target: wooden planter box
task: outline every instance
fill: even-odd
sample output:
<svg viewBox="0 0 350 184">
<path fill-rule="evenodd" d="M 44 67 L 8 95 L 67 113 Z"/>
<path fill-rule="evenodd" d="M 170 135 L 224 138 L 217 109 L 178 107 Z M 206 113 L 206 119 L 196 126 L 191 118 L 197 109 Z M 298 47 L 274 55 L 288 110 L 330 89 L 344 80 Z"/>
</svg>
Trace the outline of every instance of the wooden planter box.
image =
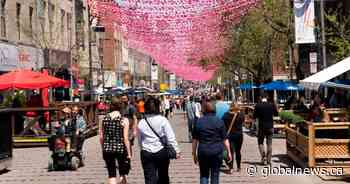
<svg viewBox="0 0 350 184">
<path fill-rule="evenodd" d="M 2 113 L 6 113 L 8 116 L 8 121 L 11 122 L 12 131 L 13 139 L 13 147 L 25 147 L 42 146 L 46 146 L 47 142 L 48 134 L 38 135 L 26 135 L 16 134 L 16 127 L 24 126 L 21 124 L 16 124 L 23 121 L 23 117 L 25 113 L 30 111 L 37 112 L 51 112 L 49 113 L 59 112 L 66 106 L 72 107 L 77 104 L 79 107 L 84 109 L 86 117 L 87 123 L 87 138 L 92 136 L 97 135 L 98 127 L 98 119 L 96 107 L 96 102 L 66 102 L 63 103 L 50 104 L 50 107 L 20 108 L 10 108 L 2 109 Z M 52 115 L 49 116 L 52 117 Z"/>
<path fill-rule="evenodd" d="M 344 134 L 349 130 L 350 122 L 325 122 L 319 123 L 305 122 L 292 128 L 293 124 L 289 124 L 285 128 L 286 132 L 287 152 L 288 156 L 300 165 L 306 167 L 333 167 L 337 166 L 344 167 L 350 167 L 350 157 L 349 150 L 350 138 Z"/>
</svg>

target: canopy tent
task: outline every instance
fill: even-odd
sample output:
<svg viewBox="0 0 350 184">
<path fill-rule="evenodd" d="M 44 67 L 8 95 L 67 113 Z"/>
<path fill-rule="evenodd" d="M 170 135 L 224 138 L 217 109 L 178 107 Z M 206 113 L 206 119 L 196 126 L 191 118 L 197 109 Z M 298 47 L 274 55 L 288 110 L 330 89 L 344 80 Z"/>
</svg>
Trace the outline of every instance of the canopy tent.
<svg viewBox="0 0 350 184">
<path fill-rule="evenodd" d="M 330 80 L 350 70 L 350 57 L 347 58 L 323 70 L 300 81 L 300 84 L 304 86 L 306 88 L 317 90 L 320 86 L 321 84 L 325 84 Z"/>
<path fill-rule="evenodd" d="M 249 90 L 259 88 L 257 86 L 251 83 L 245 83 L 241 84 L 238 88 L 244 90 Z"/>
<path fill-rule="evenodd" d="M 166 92 L 172 95 L 183 95 L 183 92 L 177 89 L 172 89 L 174 90 L 166 90 Z"/>
<path fill-rule="evenodd" d="M 262 85 L 259 87 L 267 91 L 271 91 L 275 90 L 280 91 L 296 91 L 303 90 L 303 87 L 302 87 L 290 82 L 278 81 L 274 81 Z"/>
<path fill-rule="evenodd" d="M 323 83 L 322 86 L 329 87 L 337 88 L 350 89 L 350 85 L 344 84 L 333 82 L 325 82 L 327 83 Z"/>
<path fill-rule="evenodd" d="M 127 93 L 125 92 L 131 88 L 116 87 L 118 88 L 113 88 L 109 90 L 104 94 L 109 95 L 123 95 L 121 94 Z"/>
<path fill-rule="evenodd" d="M 15 71 L 0 75 L 0 90 L 17 89 L 40 89 L 52 87 L 56 87 L 69 86 L 70 82 L 38 72 L 36 72 L 29 70 L 18 70 L 20 71 Z"/>
<path fill-rule="evenodd" d="M 322 86 L 327 87 L 337 88 L 350 89 L 350 80 L 336 80 L 334 81 L 329 81 L 325 83 L 322 84 Z"/>
</svg>

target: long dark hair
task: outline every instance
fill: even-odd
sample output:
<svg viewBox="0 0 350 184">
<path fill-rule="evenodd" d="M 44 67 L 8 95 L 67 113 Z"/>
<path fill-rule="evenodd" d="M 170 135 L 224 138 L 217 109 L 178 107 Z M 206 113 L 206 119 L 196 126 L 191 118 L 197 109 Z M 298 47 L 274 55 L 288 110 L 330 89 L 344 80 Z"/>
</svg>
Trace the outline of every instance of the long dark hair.
<svg viewBox="0 0 350 184">
<path fill-rule="evenodd" d="M 117 97 L 113 97 L 111 101 L 110 109 L 112 113 L 114 111 L 118 111 L 120 112 L 122 111 L 124 107 L 123 103 L 121 99 Z"/>
<path fill-rule="evenodd" d="M 153 97 L 151 97 L 147 99 L 144 106 L 145 110 L 145 114 L 160 114 L 160 101 L 157 99 Z"/>
</svg>

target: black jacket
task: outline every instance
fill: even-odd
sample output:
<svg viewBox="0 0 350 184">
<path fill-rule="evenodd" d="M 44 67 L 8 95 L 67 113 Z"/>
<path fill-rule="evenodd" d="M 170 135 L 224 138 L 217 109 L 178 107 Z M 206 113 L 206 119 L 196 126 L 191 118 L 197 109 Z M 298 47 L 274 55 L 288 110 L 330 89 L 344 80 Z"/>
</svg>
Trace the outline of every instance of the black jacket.
<svg viewBox="0 0 350 184">
<path fill-rule="evenodd" d="M 254 114 L 254 118 L 258 119 L 259 121 L 259 128 L 265 129 L 264 130 L 273 128 L 273 116 L 278 116 L 278 112 L 276 107 L 274 104 L 266 102 L 262 102 L 264 103 L 260 103 L 255 106 Z"/>
</svg>

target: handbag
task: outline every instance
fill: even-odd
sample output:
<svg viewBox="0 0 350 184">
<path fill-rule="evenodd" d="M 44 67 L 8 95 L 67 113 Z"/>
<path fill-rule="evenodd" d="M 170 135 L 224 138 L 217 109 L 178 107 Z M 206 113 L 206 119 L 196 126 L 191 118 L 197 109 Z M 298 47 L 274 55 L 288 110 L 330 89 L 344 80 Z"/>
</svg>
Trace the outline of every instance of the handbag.
<svg viewBox="0 0 350 184">
<path fill-rule="evenodd" d="M 232 129 L 234 124 L 235 124 L 235 122 L 237 115 L 239 112 L 238 112 L 236 113 L 235 113 L 233 117 L 229 128 L 227 132 L 226 137 L 229 135 Z"/>
<path fill-rule="evenodd" d="M 176 159 L 177 155 L 176 151 L 172 145 L 168 143 L 168 140 L 166 136 L 162 136 L 162 137 L 156 132 L 150 124 L 146 116 L 144 116 L 144 118 L 146 122 L 151 129 L 153 133 L 157 136 L 164 147 L 165 150 L 167 154 L 167 158 L 172 159 Z"/>
<path fill-rule="evenodd" d="M 233 117 L 229 128 L 227 132 L 226 136 L 227 138 L 230 133 L 233 127 L 233 126 L 235 123 L 236 118 L 238 113 L 235 113 Z M 228 153 L 226 149 L 225 148 L 223 155 L 223 157 L 226 163 L 230 163 L 228 161 Z M 230 145 L 231 147 L 233 146 L 231 145 Z"/>
</svg>

